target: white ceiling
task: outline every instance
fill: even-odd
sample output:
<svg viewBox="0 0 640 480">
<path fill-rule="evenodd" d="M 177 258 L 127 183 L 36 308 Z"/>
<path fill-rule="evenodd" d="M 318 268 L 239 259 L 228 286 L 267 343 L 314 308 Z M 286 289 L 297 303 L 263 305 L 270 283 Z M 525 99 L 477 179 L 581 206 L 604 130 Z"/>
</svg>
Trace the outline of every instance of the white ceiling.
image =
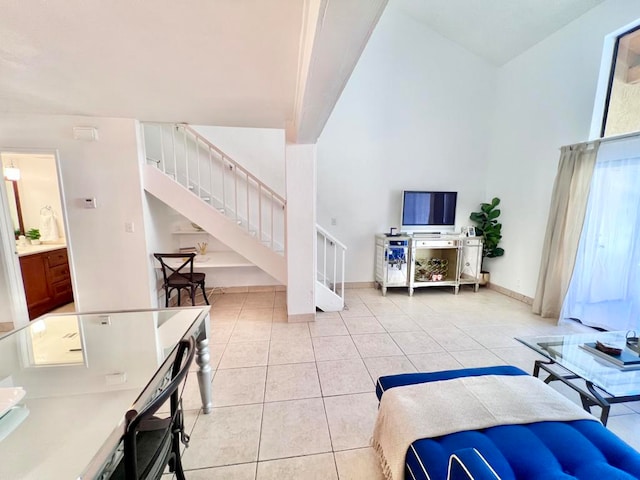
<svg viewBox="0 0 640 480">
<path fill-rule="evenodd" d="M 127 117 L 150 120 L 233 125 L 251 125 L 282 128 L 293 108 L 303 4 L 300 0 L 190 0 L 186 2 L 171 0 L 70 0 L 58 1 L 36 0 L 0 0 L 0 112 L 32 112 Z"/>
<path fill-rule="evenodd" d="M 330 104 L 328 108 L 311 107 L 328 115 L 368 35 L 368 25 L 353 27 L 355 20 L 366 17 L 373 25 L 386 0 L 190 0 L 186 2 L 171 0 L 0 0 L 0 113 L 34 113 L 126 117 L 152 121 L 182 121 L 197 124 L 283 128 L 295 117 L 296 90 L 299 76 L 300 46 L 305 4 L 318 4 L 327 12 L 337 9 L 332 21 L 323 25 L 323 40 L 330 48 L 318 48 L 323 62 L 311 61 L 311 65 L 323 65 L 324 73 L 312 71 L 311 78 L 334 85 L 312 85 L 316 98 Z M 603 0 L 389 0 L 393 4 L 453 41 L 499 65 L 533 45 Z M 333 82 L 326 81 L 327 71 L 343 77 Z M 360 32 L 351 38 L 343 32 L 350 30 Z M 327 65 L 331 56 L 335 57 L 333 71 Z M 341 31 L 327 32 L 329 24 Z M 356 57 L 345 61 L 345 51 Z"/>
<path fill-rule="evenodd" d="M 393 4 L 438 33 L 497 66 L 503 65 L 602 2 L 604 0 L 390 0 Z"/>
</svg>

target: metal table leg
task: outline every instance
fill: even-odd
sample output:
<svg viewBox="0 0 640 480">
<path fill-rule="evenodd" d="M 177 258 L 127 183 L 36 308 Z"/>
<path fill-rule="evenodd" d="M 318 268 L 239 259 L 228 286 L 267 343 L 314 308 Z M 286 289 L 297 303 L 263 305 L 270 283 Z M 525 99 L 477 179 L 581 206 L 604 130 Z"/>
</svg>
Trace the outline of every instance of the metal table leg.
<svg viewBox="0 0 640 480">
<path fill-rule="evenodd" d="M 208 330 L 209 317 L 207 316 L 204 321 L 208 325 L 200 331 L 196 344 L 196 362 L 199 367 L 197 374 L 198 381 L 202 404 L 203 411 L 206 415 L 212 411 L 212 390 L 211 388 L 212 372 L 210 364 L 209 339 L 207 334 Z"/>
</svg>

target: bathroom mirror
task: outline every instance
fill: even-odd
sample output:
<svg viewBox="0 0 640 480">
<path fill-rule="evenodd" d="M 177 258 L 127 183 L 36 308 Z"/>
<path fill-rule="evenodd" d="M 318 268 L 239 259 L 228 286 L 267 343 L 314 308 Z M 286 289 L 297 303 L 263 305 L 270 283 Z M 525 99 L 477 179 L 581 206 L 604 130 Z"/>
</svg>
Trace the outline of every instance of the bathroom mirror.
<svg viewBox="0 0 640 480">
<path fill-rule="evenodd" d="M 18 182 L 14 180 L 5 180 L 5 185 L 7 194 L 7 198 L 13 224 L 14 231 L 19 231 L 18 235 L 24 235 L 25 232 L 20 202 L 20 197 L 19 193 Z"/>
</svg>

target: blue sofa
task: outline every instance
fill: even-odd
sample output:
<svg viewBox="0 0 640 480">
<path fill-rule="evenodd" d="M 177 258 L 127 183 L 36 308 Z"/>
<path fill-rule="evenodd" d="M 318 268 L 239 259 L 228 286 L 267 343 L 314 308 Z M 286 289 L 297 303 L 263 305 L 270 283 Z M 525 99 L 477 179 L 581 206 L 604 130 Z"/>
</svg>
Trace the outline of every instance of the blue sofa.
<svg viewBox="0 0 640 480">
<path fill-rule="evenodd" d="M 567 480 L 571 479 L 592 480 L 629 480 L 640 479 L 640 453 L 624 442 L 598 422 L 587 420 L 564 422 L 540 422 L 522 425 L 502 425 L 479 430 L 457 432 L 434 438 L 425 438 L 415 441 L 408 450 L 405 461 L 405 478 L 409 480 L 444 480 L 448 479 L 503 480 Z M 380 400 L 385 392 L 394 387 L 480 375 L 528 375 L 523 371 L 513 366 L 500 366 L 425 373 L 404 374 L 380 377 L 375 388 Z M 425 408 L 429 409 L 429 400 L 425 399 Z"/>
</svg>

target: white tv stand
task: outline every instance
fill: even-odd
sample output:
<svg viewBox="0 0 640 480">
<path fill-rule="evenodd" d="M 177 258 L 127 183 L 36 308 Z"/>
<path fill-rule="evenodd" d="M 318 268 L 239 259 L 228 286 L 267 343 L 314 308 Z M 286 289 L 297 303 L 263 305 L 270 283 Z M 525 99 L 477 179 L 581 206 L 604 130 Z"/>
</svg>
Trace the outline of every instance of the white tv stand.
<svg viewBox="0 0 640 480">
<path fill-rule="evenodd" d="M 385 296 L 388 287 L 406 287 L 411 297 L 415 288 L 438 286 L 452 286 L 456 295 L 459 291 L 460 285 L 468 284 L 473 285 L 476 292 L 479 288 L 483 241 L 481 237 L 468 237 L 450 234 L 426 234 L 403 235 L 391 237 L 381 234 L 376 236 L 376 258 L 375 279 Z"/>
</svg>

